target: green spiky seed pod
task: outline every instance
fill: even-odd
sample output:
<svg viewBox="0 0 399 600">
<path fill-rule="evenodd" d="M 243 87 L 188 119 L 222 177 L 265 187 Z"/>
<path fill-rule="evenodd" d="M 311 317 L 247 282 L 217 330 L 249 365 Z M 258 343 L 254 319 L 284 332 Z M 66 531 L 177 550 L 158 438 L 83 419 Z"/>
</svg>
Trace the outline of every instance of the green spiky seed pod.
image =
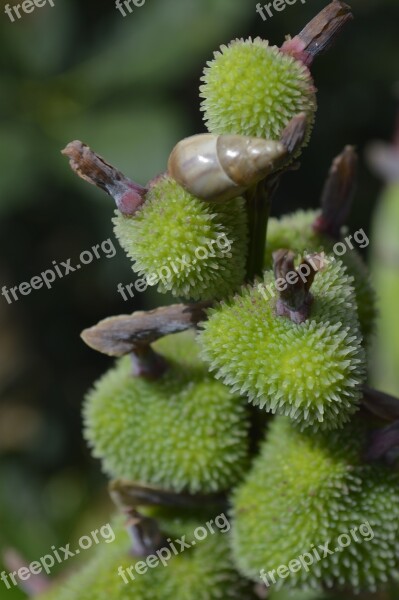
<svg viewBox="0 0 399 600">
<path fill-rule="evenodd" d="M 399 293 L 399 240 L 398 236 L 399 218 L 399 182 L 390 184 L 384 191 L 383 195 L 377 204 L 377 209 L 373 223 L 372 273 L 373 281 L 378 291 L 380 310 L 378 322 L 378 332 L 372 364 L 374 384 L 384 391 L 396 395 L 399 388 L 399 318 L 397 304 Z"/>
<path fill-rule="evenodd" d="M 115 540 L 108 544 L 104 543 L 98 546 L 85 564 L 62 583 L 55 586 L 54 590 L 42 597 L 40 595 L 40 600 L 78 600 L 151 600 L 157 597 L 157 592 L 159 588 L 160 572 L 162 568 L 149 570 L 147 577 L 137 575 L 133 581 L 129 581 L 129 575 L 125 573 L 127 584 L 118 573 L 119 565 L 125 570 L 141 560 L 134 557 L 131 551 L 132 547 L 131 539 L 123 526 L 123 520 L 119 518 L 111 523 L 115 534 Z"/>
<path fill-rule="evenodd" d="M 115 233 L 122 247 L 134 263 L 133 270 L 145 278 L 149 285 L 157 285 L 160 293 L 170 292 L 175 296 L 197 300 L 223 297 L 236 289 L 244 279 L 247 248 L 247 225 L 245 208 L 243 199 L 239 198 L 216 205 L 207 203 L 186 192 L 179 184 L 169 177 L 160 177 L 150 188 L 143 206 L 132 216 L 124 215 L 117 211 L 113 220 Z"/>
<path fill-rule="evenodd" d="M 365 377 L 365 357 L 355 305 L 352 278 L 348 276 L 342 262 L 332 262 L 317 274 L 312 286 L 313 301 L 309 317 L 305 322 L 298 324 L 275 313 L 277 296 L 273 272 L 265 271 L 264 282 L 243 289 L 242 293 L 216 307 L 209 310 L 209 320 L 203 324 L 203 330 L 199 337 L 203 356 L 217 376 L 232 387 L 232 391 L 246 394 L 253 403 L 272 412 L 289 416 L 303 427 L 333 429 L 342 426 L 357 409 L 357 403 L 361 395 L 360 386 Z"/>
<path fill-rule="evenodd" d="M 204 99 L 201 106 L 208 130 L 212 133 L 221 134 L 236 134 L 277 140 L 291 119 L 303 111 L 308 115 L 309 135 L 313 124 L 316 107 L 315 89 L 309 69 L 301 62 L 282 52 L 259 37 L 255 39 L 236 39 L 227 46 L 223 45 L 205 69 L 199 95 Z"/>
<path fill-rule="evenodd" d="M 85 436 L 93 450 L 94 456 L 102 459 L 104 471 L 113 476 L 155 485 L 177 491 L 186 490 L 190 492 L 214 492 L 226 489 L 235 484 L 241 477 L 247 464 L 247 442 L 248 420 L 245 406 L 229 389 L 213 378 L 198 357 L 197 348 L 192 331 L 160 339 L 154 346 L 170 363 L 170 367 L 162 377 L 155 381 L 132 376 L 129 356 L 122 358 L 117 365 L 98 381 L 93 391 L 89 394 L 84 408 Z"/>
<path fill-rule="evenodd" d="M 251 586 L 247 580 L 240 577 L 233 566 L 230 538 L 230 523 L 225 513 L 214 509 L 211 514 L 204 510 L 184 511 L 183 517 L 181 510 L 159 508 L 151 511 L 163 530 L 169 535 L 172 540 L 184 535 L 187 542 L 195 541 L 195 549 L 192 548 L 177 557 L 171 565 L 171 571 L 170 576 L 165 575 L 162 581 L 163 595 L 159 599 L 173 598 L 180 600 L 194 600 L 199 597 L 208 600 L 223 598 L 240 600 L 244 598 L 248 600 L 255 599 Z M 209 531 L 204 541 L 199 541 L 195 532 L 198 527 L 198 538 L 204 537 L 204 529 Z"/>
<path fill-rule="evenodd" d="M 187 544 L 196 539 L 195 547 L 185 548 L 183 552 L 176 555 L 166 541 L 164 547 L 169 549 L 170 559 L 165 561 L 165 567 L 154 553 L 151 568 L 142 562 L 146 558 L 135 558 L 131 552 L 131 541 L 119 519 L 114 523 L 115 541 L 111 544 L 104 544 L 97 548 L 95 556 L 91 558 L 90 562 L 63 584 L 57 586 L 54 590 L 39 599 L 43 600 L 110 600 L 164 600 L 171 598 L 178 600 L 208 600 L 252 598 L 248 582 L 238 575 L 233 566 L 227 533 L 222 533 L 214 526 L 214 534 L 209 533 L 203 541 L 197 541 L 194 533 L 196 528 L 205 526 L 206 521 L 172 517 L 170 513 L 161 519 L 164 525 L 168 526 L 168 520 L 172 519 L 170 528 L 176 532 L 176 538 L 172 535 L 172 541 L 185 534 Z M 181 546 L 177 542 L 174 546 L 178 552 Z M 137 564 L 138 572 L 133 567 Z"/>
<path fill-rule="evenodd" d="M 313 225 L 320 212 L 311 210 L 305 211 L 300 210 L 279 219 L 271 218 L 268 223 L 268 229 L 267 246 L 265 256 L 265 268 L 272 268 L 272 253 L 280 248 L 288 248 L 299 253 L 324 251 L 333 255 L 334 244 L 338 241 L 315 232 Z M 346 253 L 339 257 L 347 268 L 348 272 L 354 279 L 353 284 L 355 291 L 358 314 L 361 330 L 367 344 L 374 332 L 377 314 L 376 295 L 369 276 L 367 268 L 356 247 L 356 242 L 352 239 L 353 250 L 345 243 L 348 249 Z M 338 251 L 342 253 L 342 247 Z"/>
<path fill-rule="evenodd" d="M 375 590 L 398 573 L 399 563 L 397 525 L 399 517 L 399 476 L 397 471 L 379 464 L 369 465 L 362 462 L 364 447 L 368 434 L 367 428 L 360 419 L 345 426 L 344 430 L 325 433 L 301 432 L 285 418 L 276 418 L 272 424 L 268 435 L 249 475 L 237 490 L 233 502 L 233 545 L 236 561 L 243 573 L 259 582 L 261 569 L 265 574 L 282 565 L 290 565 L 284 578 L 278 577 L 275 572 L 276 588 L 299 589 L 326 587 L 347 587 L 357 590 Z M 299 568 L 290 562 L 307 553 L 312 557 L 314 562 L 306 567 L 302 564 Z M 332 554 L 327 553 L 318 546 L 328 542 Z M 266 580 L 273 585 L 270 575 Z M 317 560 L 317 550 L 322 560 Z"/>
</svg>

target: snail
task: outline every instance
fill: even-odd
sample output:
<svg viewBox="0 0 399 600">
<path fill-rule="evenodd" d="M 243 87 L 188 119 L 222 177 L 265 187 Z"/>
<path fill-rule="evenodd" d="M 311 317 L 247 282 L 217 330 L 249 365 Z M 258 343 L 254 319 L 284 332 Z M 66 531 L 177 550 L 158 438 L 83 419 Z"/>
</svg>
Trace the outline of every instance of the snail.
<svg viewBox="0 0 399 600">
<path fill-rule="evenodd" d="M 242 194 L 245 190 L 270 174 L 282 165 L 288 154 L 286 146 L 278 141 L 265 140 L 261 138 L 233 135 L 199 134 L 183 139 L 175 146 L 170 155 L 168 163 L 168 174 L 181 185 L 186 191 L 201 199 L 215 202 L 222 202 L 236 197 Z"/>
</svg>

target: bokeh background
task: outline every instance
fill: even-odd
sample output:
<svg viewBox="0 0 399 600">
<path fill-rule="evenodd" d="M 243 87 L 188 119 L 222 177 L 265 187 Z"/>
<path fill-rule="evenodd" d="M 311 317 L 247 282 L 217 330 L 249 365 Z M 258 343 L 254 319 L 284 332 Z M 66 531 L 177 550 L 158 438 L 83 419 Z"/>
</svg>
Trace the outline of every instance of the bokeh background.
<svg viewBox="0 0 399 600">
<path fill-rule="evenodd" d="M 55 0 L 55 7 L 45 6 L 11 24 L 0 1 L 0 54 L 1 76 L 0 117 L 0 284 L 12 287 L 51 267 L 52 261 L 77 260 L 81 252 L 111 236 L 112 200 L 73 175 L 60 151 L 70 140 L 81 139 L 142 185 L 164 169 L 169 152 L 181 137 L 205 130 L 199 110 L 198 84 L 203 66 L 218 46 L 234 38 L 260 35 L 279 45 L 287 33 L 296 34 L 328 0 L 307 0 L 306 5 L 299 2 L 265 22 L 255 12 L 256 0 L 150 0 L 123 19 L 111 0 Z M 40 289 L 9 305 L 0 295 L 0 548 L 15 547 L 30 560 L 38 559 L 53 545 L 63 545 L 108 521 L 109 502 L 98 463 L 92 460 L 82 439 L 80 409 L 85 392 L 111 361 L 85 347 L 79 336 L 81 330 L 107 316 L 157 306 L 162 300 L 153 293 L 139 294 L 128 303 L 116 291 L 118 282 L 131 283 L 135 278 L 120 248 L 114 258 L 102 258 L 54 283 L 52 290 Z M 391 139 L 397 106 L 399 5 L 397 0 L 352 0 L 355 19 L 331 51 L 318 59 L 312 70 L 319 90 L 319 110 L 312 142 L 304 154 L 301 171 L 287 175 L 274 204 L 274 215 L 300 207 L 316 207 L 330 161 L 348 143 L 357 145 L 361 158 L 359 185 L 349 230 L 363 227 L 368 233 L 383 183 L 370 172 L 363 153 L 371 139 Z M 7 591 L 0 583 L 0 598 L 24 598 L 18 590 Z"/>
</svg>

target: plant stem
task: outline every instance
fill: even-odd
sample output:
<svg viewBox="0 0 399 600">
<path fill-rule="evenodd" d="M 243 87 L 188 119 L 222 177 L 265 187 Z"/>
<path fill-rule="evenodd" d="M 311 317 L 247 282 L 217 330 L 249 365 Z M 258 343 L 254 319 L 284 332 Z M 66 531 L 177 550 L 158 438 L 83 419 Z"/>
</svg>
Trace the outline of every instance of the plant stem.
<svg viewBox="0 0 399 600">
<path fill-rule="evenodd" d="M 246 280 L 249 284 L 258 276 L 262 275 L 264 264 L 264 255 L 266 243 L 267 226 L 271 208 L 272 199 L 277 188 L 279 177 L 273 176 L 260 182 L 246 193 L 249 236 L 249 244 L 246 274 Z"/>
<path fill-rule="evenodd" d="M 273 197 L 277 189 L 281 178 L 286 171 L 294 169 L 296 165 L 292 163 L 293 158 L 297 155 L 305 140 L 307 128 L 307 117 L 305 113 L 298 113 L 287 125 L 281 134 L 280 141 L 285 147 L 287 152 L 285 163 L 277 170 L 248 190 L 244 196 L 247 202 L 247 209 L 249 232 L 249 244 L 246 275 L 246 280 L 249 284 L 258 276 L 262 276 L 266 241 L 267 227 Z"/>
</svg>

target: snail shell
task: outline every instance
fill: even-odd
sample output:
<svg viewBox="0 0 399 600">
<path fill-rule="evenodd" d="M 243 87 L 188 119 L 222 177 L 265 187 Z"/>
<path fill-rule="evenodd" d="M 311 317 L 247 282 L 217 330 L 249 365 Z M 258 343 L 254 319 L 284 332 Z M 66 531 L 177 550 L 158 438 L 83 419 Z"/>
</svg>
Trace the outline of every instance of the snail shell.
<svg viewBox="0 0 399 600">
<path fill-rule="evenodd" d="M 172 151 L 168 163 L 168 174 L 190 193 L 204 200 L 219 202 L 237 197 L 248 188 L 276 170 L 287 155 L 287 149 L 281 142 L 236 135 L 201 134 L 186 138 L 179 142 Z"/>
</svg>

